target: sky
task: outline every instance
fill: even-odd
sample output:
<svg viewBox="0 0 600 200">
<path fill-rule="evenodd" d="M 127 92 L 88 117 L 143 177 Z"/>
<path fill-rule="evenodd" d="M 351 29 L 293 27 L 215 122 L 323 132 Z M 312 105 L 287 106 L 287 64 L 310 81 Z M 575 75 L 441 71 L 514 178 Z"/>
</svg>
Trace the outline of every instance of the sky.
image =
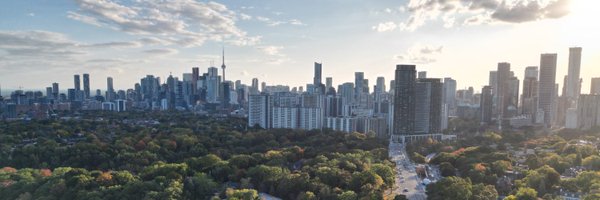
<svg viewBox="0 0 600 200">
<path fill-rule="evenodd" d="M 488 83 L 489 71 L 495 70 L 498 62 L 509 62 L 516 76 L 522 80 L 525 67 L 539 65 L 541 53 L 558 53 L 557 81 L 560 85 L 567 72 L 568 47 L 583 47 L 581 71 L 583 82 L 582 93 L 589 93 L 590 77 L 600 77 L 600 14 L 596 11 L 600 6 L 600 1 L 594 0 L 314 0 L 288 1 L 275 0 L 215 1 L 171 0 L 20 0 L 0 2 L 0 84 L 5 92 L 11 89 L 42 89 L 57 81 L 63 90 L 73 87 L 73 74 L 89 73 L 92 90 L 106 90 L 106 77 L 113 77 L 116 89 L 128 89 L 149 73 L 164 79 L 170 74 L 181 78 L 183 73 L 191 73 L 191 67 L 199 67 L 201 72 L 206 72 L 208 67 L 221 65 L 221 49 L 225 48 L 227 80 L 241 80 L 248 85 L 254 77 L 271 85 L 303 86 L 312 82 L 314 62 L 323 62 L 323 77 L 333 77 L 334 85 L 354 81 L 354 72 L 363 72 L 373 85 L 377 76 L 384 76 L 388 82 L 393 79 L 396 64 L 417 64 L 417 71 L 428 71 L 428 77 L 438 78 L 451 77 L 457 80 L 459 90 L 472 86 L 477 90 Z"/>
</svg>

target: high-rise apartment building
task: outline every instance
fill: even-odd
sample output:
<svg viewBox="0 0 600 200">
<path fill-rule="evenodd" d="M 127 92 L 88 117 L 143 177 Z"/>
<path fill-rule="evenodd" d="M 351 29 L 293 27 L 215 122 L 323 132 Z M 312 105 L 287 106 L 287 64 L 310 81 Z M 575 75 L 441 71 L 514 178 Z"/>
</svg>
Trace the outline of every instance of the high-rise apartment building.
<svg viewBox="0 0 600 200">
<path fill-rule="evenodd" d="M 437 134 L 441 133 L 442 101 L 442 84 L 440 79 L 419 79 L 418 80 L 415 86 L 415 134 Z"/>
<path fill-rule="evenodd" d="M 455 115 L 456 113 L 456 90 L 457 84 L 456 80 L 453 79 L 449 77 L 445 77 L 447 78 L 444 78 L 443 89 L 443 102 L 446 106 L 448 111 L 446 115 Z"/>
<path fill-rule="evenodd" d="M 580 76 L 581 58 L 582 48 L 578 47 L 573 47 L 569 49 L 568 75 L 566 86 L 566 96 L 570 99 L 575 101 L 581 92 L 580 80 Z"/>
<path fill-rule="evenodd" d="M 577 108 L 577 115 L 576 119 L 577 123 L 577 128 L 585 130 L 589 130 L 593 127 L 600 126 L 600 95 L 581 95 L 578 101 Z"/>
<path fill-rule="evenodd" d="M 59 84 L 57 83 L 52 83 L 52 89 L 53 99 L 55 100 L 59 100 Z"/>
<path fill-rule="evenodd" d="M 591 80 L 591 83 L 590 94 L 593 94 L 600 95 L 600 77 L 596 78 L 592 78 Z"/>
<path fill-rule="evenodd" d="M 414 134 L 415 128 L 415 102 L 416 66 L 414 65 L 397 65 L 395 72 L 395 84 L 394 111 L 392 139 L 395 141 L 400 141 L 402 136 L 405 136 Z"/>
<path fill-rule="evenodd" d="M 315 62 L 314 65 L 314 71 L 313 84 L 317 89 L 322 83 L 322 63 L 319 63 Z"/>
<path fill-rule="evenodd" d="M 85 73 L 84 75 L 83 73 L 83 83 L 84 97 L 85 99 L 89 99 L 90 97 L 90 85 L 89 74 Z"/>
<path fill-rule="evenodd" d="M 106 101 L 111 102 L 115 100 L 115 95 L 116 95 L 114 90 L 113 83 L 113 78 L 111 77 L 107 77 L 107 86 L 106 97 Z"/>
<path fill-rule="evenodd" d="M 76 74 L 75 76 L 74 74 L 74 87 L 75 91 L 79 91 L 81 90 L 80 83 L 81 83 L 80 79 L 80 75 Z"/>
<path fill-rule="evenodd" d="M 364 98 L 364 77 L 364 73 L 362 72 L 355 72 L 355 84 L 354 82 L 355 89 L 354 96 L 355 94 L 354 101 L 354 102 L 358 104 L 360 103 L 362 98 Z"/>
<path fill-rule="evenodd" d="M 540 121 L 548 127 L 552 126 L 552 123 L 554 119 L 554 113 L 556 105 L 556 74 L 557 54 L 541 54 L 540 63 L 540 70 L 538 90 L 537 116 L 543 119 L 536 119 L 536 121 Z"/>
<path fill-rule="evenodd" d="M 528 115 L 533 117 L 536 113 L 538 80 L 538 66 L 528 66 L 525 70 L 523 82 L 523 86 L 521 100 L 521 114 Z"/>
<path fill-rule="evenodd" d="M 272 117 L 271 119 L 273 104 L 272 99 L 270 95 L 265 93 L 261 94 L 249 95 L 248 114 L 248 125 L 253 126 L 257 125 L 263 128 L 267 129 L 272 127 Z"/>
<path fill-rule="evenodd" d="M 492 94 L 493 90 L 491 86 L 484 86 L 482 89 L 480 101 L 480 122 L 483 124 L 491 124 L 492 122 L 493 108 L 493 96 Z"/>
</svg>

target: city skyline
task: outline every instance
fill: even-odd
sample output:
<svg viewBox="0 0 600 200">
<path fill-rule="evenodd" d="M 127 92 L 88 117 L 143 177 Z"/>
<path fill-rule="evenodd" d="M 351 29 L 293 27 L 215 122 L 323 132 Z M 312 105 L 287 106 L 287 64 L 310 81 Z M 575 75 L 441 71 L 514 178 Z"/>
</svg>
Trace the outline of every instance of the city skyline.
<svg viewBox="0 0 600 200">
<path fill-rule="evenodd" d="M 472 76 L 472 74 L 485 74 L 500 62 L 509 62 L 517 78 L 522 79 L 525 66 L 538 66 L 540 53 L 557 53 L 557 81 L 562 87 L 562 77 L 567 74 L 569 47 L 583 46 L 581 65 L 582 91 L 590 91 L 590 78 L 598 75 L 599 51 L 593 36 L 600 32 L 597 25 L 585 21 L 597 15 L 591 8 L 597 3 L 582 0 L 564 1 L 546 1 L 529 15 L 516 15 L 524 18 L 504 18 L 502 14 L 518 14 L 521 7 L 496 4 L 495 9 L 482 7 L 479 14 L 463 9 L 476 6 L 472 1 L 452 2 L 462 12 L 430 14 L 427 9 L 442 11 L 443 4 L 435 3 L 428 8 L 416 1 L 367 3 L 353 2 L 339 5 L 339 9 L 333 9 L 337 4 L 328 1 L 314 6 L 299 6 L 291 10 L 288 3 L 258 2 L 244 2 L 248 5 L 228 1 L 207 3 L 190 1 L 179 1 L 180 5 L 195 5 L 194 9 L 209 9 L 211 14 L 223 21 L 214 22 L 225 26 L 210 25 L 210 19 L 192 25 L 189 19 L 195 19 L 190 10 L 159 8 L 158 12 L 174 19 L 172 25 L 182 25 L 153 34 L 149 29 L 172 23 L 146 27 L 125 27 L 121 20 L 133 22 L 162 22 L 156 18 L 141 19 L 149 9 L 158 6 L 156 2 L 140 4 L 130 2 L 94 1 L 79 1 L 71 2 L 38 2 L 52 9 L 38 10 L 27 7 L 33 2 L 5 2 L 0 15 L 5 19 L 0 24 L 0 40 L 4 41 L 0 48 L 0 81 L 4 94 L 21 86 L 26 90 L 42 90 L 53 82 L 58 82 L 63 88 L 71 88 L 73 74 L 90 74 L 90 88 L 105 90 L 107 77 L 113 77 L 115 88 L 122 89 L 132 88 L 134 83 L 147 74 L 158 76 L 164 82 L 170 73 L 182 78 L 181 73 L 189 73 L 192 66 L 204 71 L 211 65 L 218 68 L 222 46 L 226 46 L 228 79 L 250 83 L 253 77 L 270 85 L 304 86 L 311 82 L 313 62 L 323 63 L 322 77 L 333 77 L 333 86 L 352 81 L 356 72 L 364 72 L 364 78 L 374 81 L 378 76 L 393 81 L 393 66 L 399 63 L 418 64 L 420 71 L 427 71 L 430 77 L 451 77 L 456 80 L 458 90 L 472 85 L 477 90 L 487 83 L 487 76 Z M 482 17 L 491 14 L 483 25 L 464 25 L 468 17 Z M 185 34 L 197 36 L 210 36 L 197 43 L 183 41 Z M 306 13 L 321 13 L 324 9 L 332 9 L 330 14 L 307 15 Z M 454 19 L 454 26 L 445 26 L 439 23 L 453 21 L 446 18 Z M 227 29 L 228 38 L 216 38 Z M 534 34 L 535 30 L 545 30 L 543 35 Z M 195 26 L 205 30 L 190 32 Z M 350 15 L 340 15 L 349 11 L 357 11 Z M 170 36 L 180 41 L 166 41 Z M 418 19 L 419 13 L 428 17 Z M 132 9 L 139 12 L 126 14 Z M 31 48 L 35 45 L 40 45 L 37 50 Z M 106 9 L 91 9 L 100 6 Z M 408 21 L 418 21 L 412 25 Z M 522 1 L 530 4 L 534 1 Z"/>
</svg>

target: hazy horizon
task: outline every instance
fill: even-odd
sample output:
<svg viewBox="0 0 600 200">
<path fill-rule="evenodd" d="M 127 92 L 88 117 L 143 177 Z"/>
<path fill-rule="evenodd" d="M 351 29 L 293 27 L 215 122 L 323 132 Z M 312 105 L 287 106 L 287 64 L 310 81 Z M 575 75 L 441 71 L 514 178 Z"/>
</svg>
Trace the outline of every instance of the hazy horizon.
<svg viewBox="0 0 600 200">
<path fill-rule="evenodd" d="M 42 90 L 57 81 L 62 91 L 73 86 L 73 74 L 90 73 L 91 89 L 106 90 L 106 77 L 111 76 L 117 89 L 128 89 L 149 73 L 164 79 L 171 73 L 181 79 L 183 73 L 191 73 L 191 67 L 199 67 L 202 74 L 214 61 L 214 66 L 220 66 L 221 47 L 225 47 L 228 80 L 240 80 L 247 84 L 255 77 L 272 85 L 304 86 L 312 81 L 314 62 L 323 62 L 323 77 L 333 77 L 334 85 L 354 81 L 354 72 L 362 70 L 373 85 L 377 76 L 385 76 L 387 85 L 392 78 L 396 64 L 415 63 L 418 71 L 427 71 L 429 77 L 441 78 L 451 77 L 458 81 L 458 90 L 471 86 L 477 91 L 487 84 L 490 70 L 495 70 L 498 62 L 509 62 L 516 76 L 522 81 L 525 67 L 539 65 L 540 53 L 558 53 L 557 80 L 562 89 L 562 79 L 567 74 L 568 47 L 583 47 L 581 70 L 582 93 L 589 93 L 590 78 L 600 75 L 600 44 L 595 36 L 600 35 L 600 24 L 589 21 L 600 17 L 594 10 L 600 2 L 582 0 L 500 1 L 496 0 L 474 1 L 388 1 L 369 2 L 359 1 L 303 1 L 291 2 L 269 1 L 231 1 L 201 2 L 185 0 L 168 3 L 155 2 L 74 0 L 76 1 L 19 1 L 3 2 L 0 10 L 0 56 L 0 82 L 3 94 L 17 88 Z"/>
</svg>

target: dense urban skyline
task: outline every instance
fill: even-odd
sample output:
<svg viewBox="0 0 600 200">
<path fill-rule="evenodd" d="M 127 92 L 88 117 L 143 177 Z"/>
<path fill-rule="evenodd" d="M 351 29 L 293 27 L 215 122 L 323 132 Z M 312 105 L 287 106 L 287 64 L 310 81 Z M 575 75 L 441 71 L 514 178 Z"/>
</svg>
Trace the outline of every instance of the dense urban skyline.
<svg viewBox="0 0 600 200">
<path fill-rule="evenodd" d="M 41 90 L 53 82 L 72 88 L 72 75 L 90 73 L 90 90 L 106 89 L 106 77 L 113 77 L 116 90 L 129 88 L 142 77 L 150 73 L 165 80 L 170 73 L 178 76 L 196 66 L 203 72 L 214 62 L 213 66 L 219 67 L 221 47 L 226 45 L 228 80 L 241 80 L 248 85 L 254 77 L 271 84 L 302 86 L 311 82 L 313 61 L 323 62 L 323 78 L 333 76 L 333 86 L 352 81 L 355 72 L 364 72 L 365 78 L 372 80 L 379 76 L 393 80 L 393 66 L 399 63 L 414 63 L 434 77 L 451 77 L 457 80 L 459 90 L 472 85 L 479 90 L 488 80 L 485 74 L 500 62 L 510 62 L 516 77 L 522 79 L 525 66 L 539 66 L 539 53 L 557 53 L 557 82 L 562 86 L 562 77 L 567 73 L 569 47 L 583 46 L 581 65 L 582 91 L 589 91 L 590 78 L 598 74 L 599 46 L 594 37 L 600 32 L 597 24 L 587 22 L 598 15 L 592 11 L 596 2 L 580 0 L 564 1 L 520 1 L 524 5 L 531 5 L 532 10 L 526 10 L 524 6 L 512 6 L 491 0 L 487 6 L 473 1 L 452 2 L 445 4 L 434 1 L 368 2 L 320 2 L 313 5 L 305 2 L 291 2 L 294 6 L 280 2 L 228 2 L 208 3 L 184 1 L 170 7 L 162 7 L 156 2 L 145 3 L 79 0 L 74 2 L 50 1 L 44 2 L 24 1 L 3 3 L 0 16 L 5 20 L 0 21 L 0 58 L 0 83 L 5 93 L 17 88 Z M 194 15 L 195 11 L 207 11 L 215 20 Z M 156 13 L 148 12 L 153 8 L 158 8 Z"/>
</svg>

